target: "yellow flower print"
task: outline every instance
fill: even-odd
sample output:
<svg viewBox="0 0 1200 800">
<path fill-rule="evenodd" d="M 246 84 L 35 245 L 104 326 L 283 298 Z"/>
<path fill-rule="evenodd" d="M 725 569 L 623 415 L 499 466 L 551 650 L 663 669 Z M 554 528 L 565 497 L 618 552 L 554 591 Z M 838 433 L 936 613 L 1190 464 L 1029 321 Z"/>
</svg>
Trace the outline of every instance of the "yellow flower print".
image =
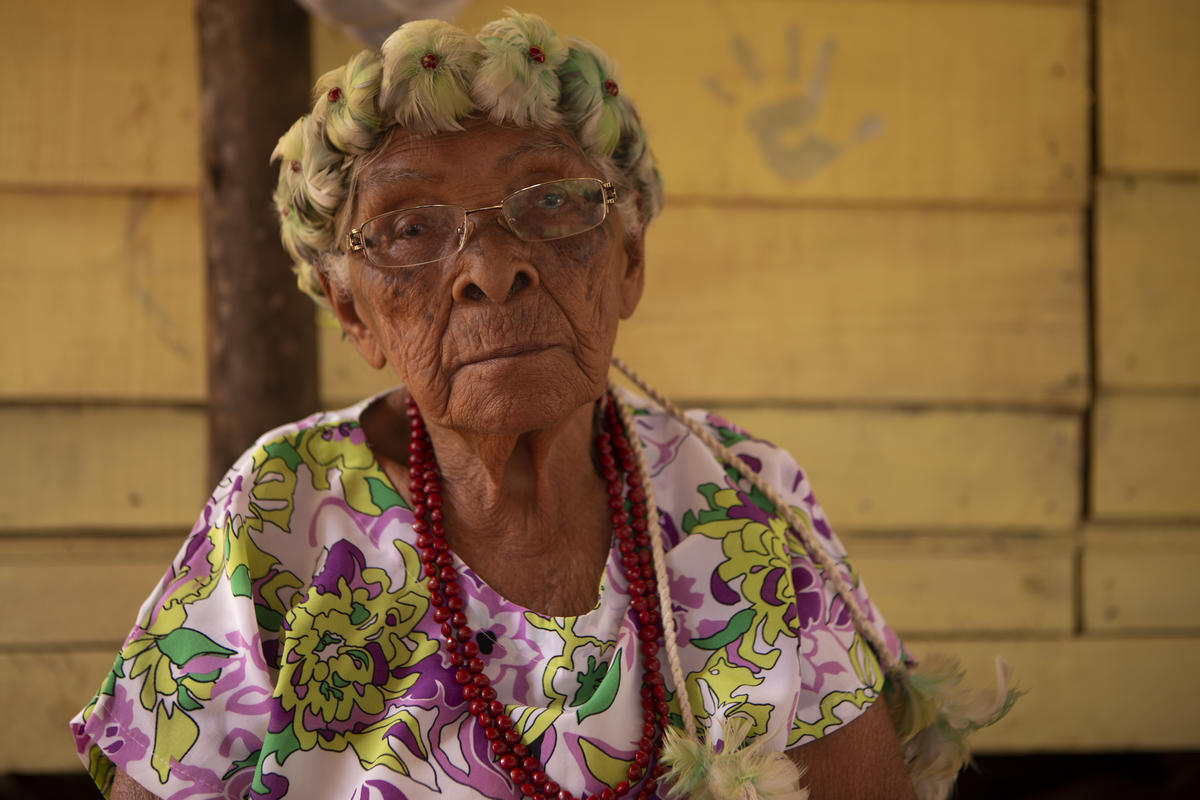
<svg viewBox="0 0 1200 800">
<path fill-rule="evenodd" d="M 722 732 L 728 719 L 735 716 L 745 717 L 753 723 L 749 734 L 755 736 L 765 734 L 772 707 L 768 704 L 753 703 L 749 701 L 749 688 L 761 684 L 763 680 L 747 667 L 733 665 L 721 651 L 714 651 L 702 669 L 687 676 L 686 681 L 689 699 L 698 720 L 713 729 L 715 736 Z"/>
<path fill-rule="evenodd" d="M 343 422 L 338 425 L 322 425 L 312 429 L 298 448 L 298 453 L 311 472 L 313 488 L 320 491 L 329 489 L 331 477 L 335 475 L 341 484 L 347 504 L 354 510 L 377 517 L 387 509 L 396 506 L 407 507 L 406 503 L 394 489 L 366 443 L 365 434 L 356 422 Z"/>
<path fill-rule="evenodd" d="M 750 605 L 754 615 L 738 642 L 738 654 L 747 661 L 763 668 L 772 668 L 781 652 L 776 644 L 780 636 L 796 637 L 796 618 L 795 595 L 791 577 L 790 532 L 782 518 L 764 515 L 756 507 L 744 516 L 735 515 L 734 508 L 740 512 L 747 508 L 737 490 L 713 488 L 708 494 L 710 509 L 702 514 L 690 532 L 720 540 L 725 560 L 718 566 L 717 576 L 731 588 L 735 588 Z M 758 652 L 754 645 L 760 640 L 773 648 L 767 652 Z"/>
<path fill-rule="evenodd" d="M 277 690 L 282 707 L 293 713 L 293 726 L 300 748 L 345 749 L 345 733 L 352 722 L 371 723 L 384 711 L 388 699 L 403 694 L 417 677 L 416 673 L 394 678 L 393 670 L 419 661 L 437 651 L 437 643 L 412 629 L 425 611 L 425 601 L 410 591 L 390 592 L 390 574 L 374 568 L 361 571 L 362 586 L 352 589 L 344 576 L 337 577 L 336 588 L 312 586 L 303 601 L 289 612 Z"/>
</svg>

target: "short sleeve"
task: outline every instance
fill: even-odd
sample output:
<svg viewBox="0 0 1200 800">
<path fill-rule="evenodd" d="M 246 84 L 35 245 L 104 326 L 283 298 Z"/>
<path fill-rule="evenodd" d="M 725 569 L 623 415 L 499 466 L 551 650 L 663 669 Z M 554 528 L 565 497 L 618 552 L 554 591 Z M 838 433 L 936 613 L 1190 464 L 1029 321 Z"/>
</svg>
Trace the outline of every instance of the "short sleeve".
<svg viewBox="0 0 1200 800">
<path fill-rule="evenodd" d="M 770 500 L 733 467 L 720 463 L 694 434 L 682 432 L 671 419 L 642 417 L 640 434 L 652 457 L 652 473 L 668 543 L 672 601 L 676 609 L 678 642 L 693 715 L 718 740 L 731 717 L 748 719 L 752 736 L 770 738 L 782 749 L 819 739 L 855 719 L 882 695 L 884 675 L 877 658 L 824 571 Z M 787 452 L 753 436 L 713 414 L 688 412 L 778 492 L 843 576 L 867 619 L 877 628 L 893 654 L 900 652 L 900 642 L 869 599 L 864 584 L 811 490 L 807 476 Z"/>
<path fill-rule="evenodd" d="M 248 534 L 255 517 L 247 513 L 250 497 L 243 489 L 251 477 L 253 454 L 247 454 L 221 482 L 161 582 L 142 606 L 135 625 L 95 697 L 71 723 L 78 753 L 99 787 L 107 794 L 117 768 L 157 796 L 243 797 L 253 780 L 255 757 L 267 735 L 272 681 L 264 654 L 272 645 L 285 609 L 271 605 L 278 595 L 260 588 L 294 584 L 294 577 L 281 573 L 277 563 L 256 550 Z"/>
<path fill-rule="evenodd" d="M 798 745 L 824 736 L 860 716 L 871 704 L 881 697 L 885 677 L 878 655 L 856 626 L 846 602 L 839 595 L 827 572 L 809 552 L 798 532 L 790 527 L 786 531 L 794 596 L 801 691 L 787 746 Z M 831 526 L 813 492 L 807 476 L 786 451 L 772 448 L 763 458 L 764 476 L 780 493 L 843 578 L 867 621 L 878 631 L 893 657 L 901 653 L 901 642 L 869 597 L 864 580 Z"/>
</svg>

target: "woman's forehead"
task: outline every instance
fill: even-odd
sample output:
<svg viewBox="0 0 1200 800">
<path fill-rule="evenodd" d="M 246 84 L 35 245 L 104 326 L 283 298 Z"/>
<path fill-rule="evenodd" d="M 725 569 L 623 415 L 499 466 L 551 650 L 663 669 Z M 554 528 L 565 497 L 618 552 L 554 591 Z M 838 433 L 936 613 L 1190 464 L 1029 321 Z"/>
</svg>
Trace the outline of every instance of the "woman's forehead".
<svg viewBox="0 0 1200 800">
<path fill-rule="evenodd" d="M 465 130 L 424 135 L 398 131 L 386 139 L 378 154 L 366 165 L 358 177 L 359 190 L 367 192 L 405 182 L 441 183 L 451 176 L 464 174 L 504 176 L 521 169 L 531 162 L 587 168 L 588 160 L 579 147 L 565 132 L 555 129 L 523 128 L 500 126 L 484 121 L 471 121 L 465 126 Z"/>
</svg>

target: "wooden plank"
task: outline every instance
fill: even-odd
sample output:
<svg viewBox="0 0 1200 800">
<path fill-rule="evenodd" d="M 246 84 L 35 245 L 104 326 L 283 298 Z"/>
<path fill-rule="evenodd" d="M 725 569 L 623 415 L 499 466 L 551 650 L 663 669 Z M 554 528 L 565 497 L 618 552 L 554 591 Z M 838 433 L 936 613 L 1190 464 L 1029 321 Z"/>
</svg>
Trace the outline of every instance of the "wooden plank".
<svg viewBox="0 0 1200 800">
<path fill-rule="evenodd" d="M 21 724 L 9 724 L 0 729 L 0 773 L 77 772 L 83 769 L 76 753 L 68 722 L 94 695 L 113 663 L 117 647 L 100 649 L 0 652 L 0 704 L 12 720 L 19 720 Z"/>
<path fill-rule="evenodd" d="M 959 655 L 968 671 L 967 685 L 982 689 L 991 686 L 994 656 L 1002 655 L 1014 669 L 1018 686 L 1028 691 L 1002 723 L 979 732 L 973 742 L 980 753 L 1195 750 L 1200 746 L 1200 693 L 1189 689 L 1200 666 L 1200 637 L 1149 638 L 1151 637 L 1093 639 L 924 641 L 912 638 L 906 643 L 915 654 L 943 651 Z"/>
<path fill-rule="evenodd" d="M 1080 519 L 1080 462 L 1082 426 L 1077 416 L 1006 412 L 825 409 L 789 410 L 720 407 L 716 410 L 755 434 L 785 447 L 807 471 L 815 491 L 836 530 L 926 531 L 933 529 L 1067 529 Z"/>
<path fill-rule="evenodd" d="M 1082 405 L 1087 399 L 1086 332 L 1081 221 L 1074 213 L 998 213 L 945 211 L 680 207 L 667 212 L 648 235 L 647 291 L 639 310 L 622 331 L 617 351 L 670 395 L 704 401 L 765 401 L 793 399 L 944 400 Z"/>
<path fill-rule="evenodd" d="M 1063 537 L 1032 538 L 1007 536 L 952 537 L 895 536 L 881 537 L 844 536 L 854 563 L 865 581 L 872 599 L 892 627 L 906 638 L 940 634 L 964 636 L 1022 632 L 1069 634 L 1074 628 L 1074 543 Z"/>
<path fill-rule="evenodd" d="M 1096 217 L 1096 298 L 1098 375 L 1102 389 L 1200 389 L 1200 316 L 1195 312 L 1200 303 L 1200 270 L 1196 270 L 1196 255 L 1200 250 L 1200 183 L 1141 179 L 1107 179 L 1099 184 Z"/>
<path fill-rule="evenodd" d="M 636 315 L 623 325 L 616 351 L 669 396 L 695 403 L 791 401 L 795 399 L 1046 404 L 1080 408 L 1087 402 L 1087 332 L 1082 221 L 1077 214 L 810 208 L 801 209 L 685 206 L 670 207 L 647 233 L 647 289 Z M 366 396 L 390 381 L 354 364 L 359 357 L 327 334 L 322 343 L 323 397 L 345 399 Z"/>
<path fill-rule="evenodd" d="M 80 537 L 56 536 L 0 537 L 0 607 L 13 609 L 25 607 L 31 597 L 39 597 L 38 614 L 7 614 L 0 617 L 0 645 L 11 647 L 43 647 L 47 645 L 91 645 L 108 640 L 117 649 L 132 627 L 139 608 L 157 584 L 184 540 L 184 531 L 172 536 Z M 46 593 L 45 586 L 70 587 L 68 592 Z M 87 615 L 79 613 L 86 604 Z"/>
<path fill-rule="evenodd" d="M 1100 396 L 1093 419 L 1091 486 L 1091 516 L 1097 520 L 1112 519 L 1176 520 L 1200 518 L 1200 397 L 1112 397 Z"/>
<path fill-rule="evenodd" d="M 171 528 L 186 532 L 196 518 L 211 487 L 203 486 L 205 426 L 203 411 L 165 408 L 40 408 L 0 407 L 0 430 L 6 431 L 8 454 L 0 487 L 0 529 L 123 529 Z"/>
<path fill-rule="evenodd" d="M 1099 109 L 1101 161 L 1103 172 L 1171 172 L 1200 173 L 1200 106 L 1194 98 L 1200 97 L 1200 53 L 1194 44 L 1200 33 L 1200 5 L 1192 0 L 1100 0 L 1098 10 Z"/>
<path fill-rule="evenodd" d="M 1085 4 L 876 2 L 836 0 L 687 3 L 622 0 L 600 6 L 568 0 L 534 0 L 521 9 L 545 15 L 561 34 L 585 38 L 604 48 L 621 67 L 621 84 L 636 101 L 648 128 L 669 194 L 677 196 L 923 200 L 1080 206 L 1086 201 L 1088 165 L 1088 22 Z M 470 31 L 498 16 L 508 0 L 472 2 L 457 22 Z M 822 58 L 828 61 L 823 91 L 814 87 Z"/>
<path fill-rule="evenodd" d="M 1137 631 L 1200 630 L 1200 527 L 1122 527 L 1113 529 L 1094 526 L 1085 530 L 1082 578 L 1084 626 L 1087 631 Z"/>
<path fill-rule="evenodd" d="M 0 184 L 108 187 L 194 187 L 199 179 L 196 50 L 191 3 L 154 0 L 68 0 L 52 3 L 5 3 L 0 6 L 0 72 L 21 101 L 8 107 L 0 132 Z"/>
<path fill-rule="evenodd" d="M 319 387 L 322 403 L 327 407 L 341 407 L 399 384 L 399 379 L 388 365 L 378 371 L 366 364 L 350 341 L 345 338 L 339 324 L 332 316 L 322 312 L 318 318 L 317 338 L 319 370 Z"/>
<path fill-rule="evenodd" d="M 95 398 L 201 400 L 205 394 L 204 357 L 201 316 L 203 291 L 198 209 L 194 195 L 155 196 L 113 193 L 79 194 L 0 191 L 0 236 L 7 244 L 0 256 L 0 294 L 9 299 L 5 313 L 0 316 L 0 339 L 9 344 L 0 350 L 0 398 Z"/>
</svg>

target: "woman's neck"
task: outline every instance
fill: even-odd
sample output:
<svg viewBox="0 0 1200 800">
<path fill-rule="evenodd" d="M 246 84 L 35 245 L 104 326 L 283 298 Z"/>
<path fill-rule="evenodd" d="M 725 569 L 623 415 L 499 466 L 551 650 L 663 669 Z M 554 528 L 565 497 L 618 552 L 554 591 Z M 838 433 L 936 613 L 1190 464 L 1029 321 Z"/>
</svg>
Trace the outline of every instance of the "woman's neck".
<svg viewBox="0 0 1200 800">
<path fill-rule="evenodd" d="M 592 609 L 611 541 L 605 483 L 593 466 L 594 407 L 591 403 L 577 409 L 556 426 L 515 436 L 484 435 L 446 428 L 425 420 L 441 478 L 447 540 L 457 555 L 498 593 L 525 608 L 555 615 L 580 614 Z M 396 462 L 388 472 L 403 464 L 403 483 L 396 487 L 407 490 L 407 430 L 395 442 L 403 441 L 403 449 L 386 448 Z M 364 423 L 368 439 L 374 441 L 371 428 Z M 408 427 L 403 415 L 393 423 Z M 403 406 L 403 395 L 393 408 Z"/>
</svg>

